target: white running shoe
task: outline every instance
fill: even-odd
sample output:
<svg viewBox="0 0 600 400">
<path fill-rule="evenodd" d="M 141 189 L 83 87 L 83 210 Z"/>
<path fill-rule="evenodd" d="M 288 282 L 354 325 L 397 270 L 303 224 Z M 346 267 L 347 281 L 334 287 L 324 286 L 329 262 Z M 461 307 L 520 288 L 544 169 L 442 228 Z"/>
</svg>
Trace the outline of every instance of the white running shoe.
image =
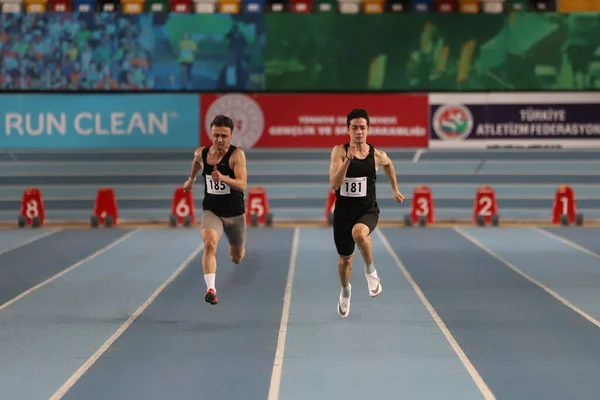
<svg viewBox="0 0 600 400">
<path fill-rule="evenodd" d="M 351 292 L 350 291 L 350 296 L 346 297 L 343 296 L 343 287 L 340 291 L 338 302 L 337 309 L 338 314 L 343 318 L 347 318 L 349 314 L 350 308 Z M 349 286 L 350 288 L 351 290 L 351 286 Z"/>
<path fill-rule="evenodd" d="M 377 297 L 382 291 L 382 286 L 376 270 L 374 270 L 373 273 L 369 274 L 365 274 L 368 286 L 369 291 L 369 295 L 372 297 Z"/>
</svg>

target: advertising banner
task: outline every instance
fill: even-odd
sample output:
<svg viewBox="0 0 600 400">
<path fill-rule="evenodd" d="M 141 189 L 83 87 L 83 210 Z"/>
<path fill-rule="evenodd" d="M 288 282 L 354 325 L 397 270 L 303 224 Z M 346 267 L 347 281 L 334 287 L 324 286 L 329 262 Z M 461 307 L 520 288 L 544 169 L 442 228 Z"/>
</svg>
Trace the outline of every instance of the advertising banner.
<svg viewBox="0 0 600 400">
<path fill-rule="evenodd" d="M 0 148 L 19 149 L 85 149 L 108 148 L 168 148 L 195 147 L 199 145 L 198 134 L 200 128 L 199 95 L 125 94 L 53 95 L 1 94 L 0 99 Z"/>
<path fill-rule="evenodd" d="M 585 148 L 600 147 L 600 93 L 519 93 L 463 94 L 433 94 L 429 95 L 431 124 L 430 148 L 449 148 L 462 149 L 508 147 L 525 147 L 529 148 L 544 147 Z"/>
<path fill-rule="evenodd" d="M 0 31 L 5 35 L 10 33 L 10 41 L 0 36 L 2 51 L 2 68 L 0 72 L 0 89 L 14 91 L 115 91 L 119 92 L 156 91 L 224 90 L 249 91 L 262 90 L 264 83 L 264 13 L 238 15 L 221 13 L 212 14 L 155 12 L 136 14 L 116 12 L 49 12 L 41 15 L 30 13 L 17 13 L 5 14 L 0 17 Z M 169 2 L 153 2 L 152 7 L 163 4 L 168 8 Z"/>
<path fill-rule="evenodd" d="M 272 92 L 297 91 L 318 92 L 346 90 L 358 91 L 467 92 L 562 91 L 597 90 L 600 86 L 600 69 L 593 54 L 600 45 L 598 29 L 599 13 L 525 12 L 448 13 L 422 12 L 366 14 L 318 13 L 266 13 L 265 73 L 266 89 Z M 360 48 L 360 56 L 348 63 L 348 54 L 353 54 Z M 483 7 L 486 2 L 469 2 L 469 7 Z M 419 6 L 433 6 L 434 2 L 420 2 Z M 507 2 L 509 9 L 523 2 Z M 362 29 L 347 29 L 358 25 Z"/>
<path fill-rule="evenodd" d="M 210 123 L 216 114 L 224 114 L 232 117 L 236 123 L 232 141 L 234 145 L 245 148 L 330 148 L 337 144 L 345 143 L 348 139 L 346 117 L 352 109 L 363 108 L 369 112 L 371 126 L 368 141 L 378 147 L 397 147 L 422 148 L 428 146 L 428 95 L 382 94 L 357 95 L 353 94 L 259 94 L 252 95 L 239 94 L 227 94 L 223 95 L 202 95 L 202 124 L 201 145 L 210 144 Z"/>
</svg>

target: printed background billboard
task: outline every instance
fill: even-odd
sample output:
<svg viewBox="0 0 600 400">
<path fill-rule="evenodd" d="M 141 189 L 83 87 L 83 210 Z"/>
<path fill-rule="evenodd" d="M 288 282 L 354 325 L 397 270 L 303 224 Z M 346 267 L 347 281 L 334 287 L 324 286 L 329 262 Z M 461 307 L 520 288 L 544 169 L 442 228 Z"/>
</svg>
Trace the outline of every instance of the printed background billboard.
<svg viewBox="0 0 600 400">
<path fill-rule="evenodd" d="M 427 95 L 384 94 L 232 94 L 223 95 L 202 95 L 202 116 L 203 123 L 201 140 L 202 146 L 210 143 L 210 123 L 215 115 L 223 113 L 231 116 L 235 123 L 235 127 L 232 142 L 242 148 L 329 148 L 348 141 L 346 117 L 353 108 L 365 108 L 369 113 L 371 125 L 368 141 L 374 145 L 384 147 L 427 147 L 428 139 L 428 100 Z"/>
<path fill-rule="evenodd" d="M 477 94 L 453 93 L 433 94 L 429 96 L 431 128 L 430 148 L 463 148 L 522 147 L 600 147 L 600 112 L 599 114 L 600 93 L 554 93 L 550 94 L 530 93 L 508 94 L 501 93 Z"/>
<path fill-rule="evenodd" d="M 42 94 L 38 95 L 18 94 L 0 94 L 0 148 L 17 149 L 77 149 L 116 148 L 193 148 L 199 145 L 198 133 L 200 128 L 199 96 L 192 94 L 171 95 L 167 94 L 111 94 L 99 95 L 89 94 L 69 95 Z"/>
<path fill-rule="evenodd" d="M 248 90 L 261 90 L 264 85 L 264 14 L 202 14 L 160 13 L 151 15 L 152 21 L 153 59 L 153 71 L 157 84 L 156 89 L 179 90 L 241 91 Z"/>
<path fill-rule="evenodd" d="M 600 45 L 600 13 L 566 14 L 533 12 L 507 14 L 413 13 L 398 13 L 342 15 L 334 13 L 314 14 L 273 13 L 266 16 L 267 37 L 266 52 L 266 88 L 271 91 L 363 91 L 395 90 L 400 91 L 449 91 L 578 90 L 600 88 L 600 64 L 595 53 Z"/>
<path fill-rule="evenodd" d="M 159 13 L 133 14 L 85 13 L 42 13 L 0 14 L 0 48 L 3 52 L 0 74 L 0 90 L 39 90 L 72 91 L 106 90 L 110 91 L 169 90 L 262 90 L 264 78 L 264 16 L 260 14 L 193 14 Z"/>
</svg>

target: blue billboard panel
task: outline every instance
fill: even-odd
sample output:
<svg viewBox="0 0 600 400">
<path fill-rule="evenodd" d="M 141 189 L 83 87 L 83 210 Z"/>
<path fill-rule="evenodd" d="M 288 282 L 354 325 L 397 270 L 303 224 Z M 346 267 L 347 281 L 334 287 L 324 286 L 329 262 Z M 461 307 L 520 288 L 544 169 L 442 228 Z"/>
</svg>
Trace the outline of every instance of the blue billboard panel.
<svg viewBox="0 0 600 400">
<path fill-rule="evenodd" d="M 199 145 L 200 116 L 200 96 L 192 94 L 157 94 L 147 95 L 125 94 L 54 95 L 2 94 L 0 98 L 0 148 L 19 149 L 85 149 L 108 148 L 180 148 L 195 147 Z"/>
</svg>

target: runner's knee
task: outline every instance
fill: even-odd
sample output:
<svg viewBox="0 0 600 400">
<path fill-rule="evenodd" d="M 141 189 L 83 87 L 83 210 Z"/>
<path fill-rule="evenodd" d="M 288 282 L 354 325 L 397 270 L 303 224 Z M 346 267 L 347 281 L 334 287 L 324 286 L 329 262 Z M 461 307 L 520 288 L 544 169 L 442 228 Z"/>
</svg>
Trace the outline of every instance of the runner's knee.
<svg viewBox="0 0 600 400">
<path fill-rule="evenodd" d="M 353 227 L 352 232 L 352 236 L 354 240 L 358 245 L 362 245 L 367 243 L 369 236 L 369 229 L 366 225 L 362 224 L 357 224 Z"/>
<path fill-rule="evenodd" d="M 233 263 L 238 264 L 240 263 L 243 257 L 244 256 L 235 255 L 231 255 L 231 259 Z"/>
<path fill-rule="evenodd" d="M 351 268 L 352 263 L 353 255 L 348 255 L 350 256 L 339 256 L 338 263 L 340 265 L 344 267 L 345 268 Z"/>
<path fill-rule="evenodd" d="M 211 229 L 207 229 L 202 232 L 202 236 L 204 244 L 204 252 L 208 254 L 212 254 L 216 253 L 219 238 L 217 232 Z"/>
<path fill-rule="evenodd" d="M 218 242 L 216 240 L 210 239 L 206 239 L 204 242 L 204 252 L 208 254 L 214 254 L 216 253 L 217 245 Z"/>
<path fill-rule="evenodd" d="M 230 247 L 230 257 L 233 263 L 238 264 L 242 261 L 243 257 L 244 257 L 245 251 L 243 247 Z"/>
</svg>

